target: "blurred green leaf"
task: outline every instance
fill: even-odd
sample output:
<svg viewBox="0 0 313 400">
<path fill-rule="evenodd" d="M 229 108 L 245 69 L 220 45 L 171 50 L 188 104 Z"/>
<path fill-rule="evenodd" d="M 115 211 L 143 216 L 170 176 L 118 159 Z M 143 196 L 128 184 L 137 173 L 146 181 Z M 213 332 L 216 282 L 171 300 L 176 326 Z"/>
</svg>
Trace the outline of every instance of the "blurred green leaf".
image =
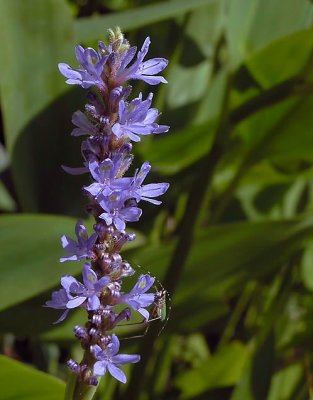
<svg viewBox="0 0 313 400">
<path fill-rule="evenodd" d="M 262 400 L 268 397 L 272 377 L 274 372 L 275 354 L 275 336 L 272 330 L 267 336 L 261 345 L 257 350 L 253 357 L 251 373 L 251 389 L 253 393 L 255 400 Z"/>
<path fill-rule="evenodd" d="M 177 64 L 171 67 L 167 79 L 172 82 L 168 89 L 167 102 L 170 108 L 180 107 L 198 100 L 206 93 L 211 71 L 211 66 L 208 61 L 204 61 L 194 66 L 186 67 Z"/>
<path fill-rule="evenodd" d="M 268 400 L 285 400 L 293 398 L 293 393 L 296 388 L 301 380 L 302 371 L 303 369 L 300 364 L 291 365 L 276 373 L 273 377 L 268 398 Z"/>
<path fill-rule="evenodd" d="M 248 354 L 247 350 L 244 345 L 239 342 L 232 342 L 220 350 L 196 368 L 192 369 L 177 376 L 175 380 L 176 385 L 182 392 L 180 399 L 188 399 L 212 389 L 227 386 L 231 386 L 237 383 L 241 376 Z"/>
<path fill-rule="evenodd" d="M 120 26 L 123 30 L 128 31 L 181 15 L 200 7 L 210 4 L 217 0 L 194 0 L 191 2 L 188 0 L 171 0 L 164 2 L 159 2 L 155 4 L 146 5 L 139 8 L 134 9 L 102 16 L 97 16 L 82 18 L 78 19 L 75 23 L 75 31 L 78 41 L 83 42 L 94 40 L 102 37 L 106 29 L 116 26 Z"/>
<path fill-rule="evenodd" d="M 222 28 L 223 12 L 223 1 L 212 1 L 210 4 L 203 7 L 199 7 L 190 14 L 185 29 L 185 34 L 192 38 L 194 42 L 201 50 L 203 55 L 207 58 L 212 60 L 214 51 L 214 45 Z"/>
<path fill-rule="evenodd" d="M 47 0 L 43 2 L 39 0 L 31 0 L 31 8 L 29 2 L 22 2 L 18 0 L 13 0 L 9 2 L 1 1 L 0 6 L 0 18 L 2 41 L 2 50 L 0 56 L 2 71 L 0 79 L 5 130 L 7 144 L 11 154 L 15 142 L 25 125 L 40 111 L 58 96 L 67 89 L 57 69 L 57 61 L 68 59 L 73 52 L 72 48 L 74 40 L 72 32 L 71 19 L 66 3 L 62 0 Z M 41 133 L 47 135 L 47 132 Z"/>
<path fill-rule="evenodd" d="M 172 175 L 180 171 L 194 162 L 209 151 L 213 138 L 214 130 L 216 122 L 214 120 L 201 125 L 188 127 L 180 131 L 169 132 L 169 134 L 158 137 L 148 143 L 145 148 L 139 149 L 140 154 L 146 159 L 148 159 L 156 170 L 164 174 Z"/>
<path fill-rule="evenodd" d="M 0 17 L 2 50 L 0 56 L 2 71 L 0 78 L 1 99 L 6 143 L 10 154 L 14 183 L 22 208 L 31 212 L 41 210 L 50 211 L 62 211 L 58 207 L 58 200 L 53 198 L 51 187 L 47 183 L 64 179 L 65 174 L 61 172 L 58 160 L 67 161 L 62 156 L 67 150 L 62 139 L 65 129 L 70 130 L 70 117 L 69 104 L 64 104 L 57 109 L 52 107 L 51 103 L 68 89 L 57 68 L 57 63 L 61 61 L 72 61 L 74 54 L 73 50 L 74 38 L 72 31 L 72 19 L 65 1 L 61 0 L 32 0 L 28 2 L 22 2 L 18 0 L 13 0 L 9 2 L 0 1 Z M 62 186 L 59 182 L 54 186 L 61 190 Z M 62 198 L 69 190 L 60 192 Z M 43 118 L 42 112 L 48 108 Z"/>
<path fill-rule="evenodd" d="M 308 61 L 312 57 L 313 41 L 313 28 L 304 30 L 282 38 L 270 43 L 269 45 L 262 49 L 251 54 L 247 59 L 245 63 L 252 74 L 256 79 L 264 88 L 268 88 L 293 76 L 299 74 Z"/>
<path fill-rule="evenodd" d="M 244 158 L 243 164 L 245 168 L 245 173 L 253 165 L 263 159 L 270 159 L 270 160 L 290 168 L 292 163 L 307 162 L 312 162 L 312 153 L 310 149 L 313 143 L 312 122 L 313 117 L 311 112 L 313 101 L 313 96 L 303 96 L 284 101 L 283 103 L 261 111 L 244 121 L 238 126 L 238 130 L 245 143 L 238 151 L 237 156 Z"/>
<path fill-rule="evenodd" d="M 303 254 L 301 266 L 301 271 L 303 282 L 306 288 L 307 288 L 312 291 L 313 291 L 313 247 L 311 242 L 305 249 Z"/>
<path fill-rule="evenodd" d="M 42 292 L 58 284 L 61 275 L 66 273 L 73 274 L 78 273 L 80 268 L 79 263 L 71 263 L 59 264 L 58 259 L 62 254 L 62 249 L 59 238 L 63 233 L 68 234 L 73 237 L 75 222 L 74 218 L 56 216 L 24 215 L 3 215 L 0 219 L 0 238 L 1 248 L 0 259 L 1 281 L 0 298 L 1 310 L 16 304 Z"/>
<path fill-rule="evenodd" d="M 64 396 L 65 385 L 62 381 L 50 375 L 44 373 L 26 365 L 4 356 L 0 355 L 1 385 L 1 399 L 6 400 L 60 400 Z"/>
<path fill-rule="evenodd" d="M 312 7 L 308 2 L 304 1 L 298 2 L 294 0 L 285 0 L 282 6 L 281 0 L 253 0 L 249 1 L 243 0 L 232 0 L 229 7 L 228 22 L 226 26 L 230 57 L 232 65 L 236 66 L 242 62 L 247 56 L 256 50 L 266 45 L 272 41 L 307 27 L 311 25 Z"/>
<path fill-rule="evenodd" d="M 275 127 L 275 131 L 264 145 L 263 150 L 264 156 L 276 161 L 283 162 L 289 164 L 298 160 L 311 162 L 313 159 L 311 150 L 313 143 L 313 116 L 311 111 L 313 104 L 313 96 L 302 98 L 285 116 Z M 297 140 L 294 140 L 296 136 Z"/>
<path fill-rule="evenodd" d="M 0 181 L 0 209 L 4 211 L 12 211 L 16 210 L 16 204 L 15 202 L 9 193 L 2 181 Z"/>
<path fill-rule="evenodd" d="M 231 397 L 231 400 L 239 400 L 243 399 L 248 400 L 262 400 L 268 398 L 268 394 L 272 377 L 275 353 L 274 343 L 273 338 L 274 338 L 272 333 L 270 333 L 249 361 L 245 368 L 242 378 L 236 387 Z"/>
<path fill-rule="evenodd" d="M 9 158 L 6 150 L 2 144 L 0 142 L 0 172 L 1 172 L 6 168 L 8 167 L 9 163 Z"/>
</svg>

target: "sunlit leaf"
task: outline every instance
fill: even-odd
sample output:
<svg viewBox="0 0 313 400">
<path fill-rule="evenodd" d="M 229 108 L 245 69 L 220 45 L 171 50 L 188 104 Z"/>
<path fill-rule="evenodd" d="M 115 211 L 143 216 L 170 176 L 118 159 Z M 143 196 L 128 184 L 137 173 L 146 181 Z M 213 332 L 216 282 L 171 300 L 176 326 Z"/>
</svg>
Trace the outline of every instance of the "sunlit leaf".
<svg viewBox="0 0 313 400">
<path fill-rule="evenodd" d="M 175 64 L 170 70 L 167 79 L 172 82 L 168 89 L 168 95 L 167 99 L 169 107 L 173 108 L 183 106 L 186 104 L 199 100 L 205 93 L 207 89 L 207 84 L 209 81 L 211 65 L 206 61 L 204 61 L 195 66 L 186 67 Z"/>
<path fill-rule="evenodd" d="M 58 379 L 19 362 L 4 356 L 0 355 L 1 383 L 1 399 L 20 400 L 40 400 L 44 399 L 49 400 L 60 400 L 64 396 L 65 383 Z"/>
<path fill-rule="evenodd" d="M 4 182 L 0 181 L 0 209 L 4 211 L 15 211 L 16 209 L 16 204 L 14 200 L 3 183 Z"/>
<path fill-rule="evenodd" d="M 300 2 L 296 4 L 294 0 L 290 0 L 284 1 L 283 6 L 280 0 L 254 0 L 250 1 L 240 0 L 232 0 L 230 3 L 227 27 L 227 35 L 229 42 L 229 50 L 232 64 L 236 66 L 248 55 L 257 49 L 263 47 L 270 42 L 278 38 L 295 32 L 309 26 L 311 21 L 312 12 L 312 8 L 309 2 Z"/>
<path fill-rule="evenodd" d="M 51 107 L 51 103 L 68 89 L 57 68 L 57 62 L 66 61 L 70 62 L 73 58 L 73 49 L 74 39 L 72 31 L 72 20 L 66 3 L 62 0 L 55 0 L 23 2 L 15 0 L 9 2 L 1 1 L 0 6 L 0 16 L 2 49 L 0 59 L 2 67 L 0 79 L 2 109 L 5 132 L 6 144 L 10 153 L 14 182 L 23 210 L 36 211 L 46 208 L 49 201 L 47 190 L 41 191 L 46 182 L 60 179 L 61 170 L 57 159 L 60 152 L 60 135 L 64 134 L 64 127 L 69 130 L 70 124 L 65 125 L 63 121 L 70 120 L 70 110 L 66 115 L 66 119 L 61 117 L 70 108 L 58 109 Z M 50 205 L 50 212 L 57 209 L 56 204 L 59 201 L 55 200 Z M 44 115 L 38 116 L 49 105 L 49 109 Z M 42 196 L 46 196 L 45 207 L 42 203 Z M 59 190 L 62 185 L 57 185 Z M 63 158 L 63 164 L 67 160 Z"/>
<path fill-rule="evenodd" d="M 248 57 L 245 63 L 252 74 L 264 88 L 268 88 L 274 85 L 300 73 L 312 56 L 313 40 L 313 29 L 303 30 L 270 43 L 269 45 L 255 52 Z"/>
<path fill-rule="evenodd" d="M 244 345 L 239 342 L 233 342 L 221 349 L 206 361 L 201 363 L 197 368 L 192 369 L 177 376 L 175 383 L 182 392 L 182 399 L 188 399 L 207 391 L 225 386 L 231 386 L 237 383 L 240 378 L 248 356 L 248 352 Z"/>
<path fill-rule="evenodd" d="M 78 41 L 84 41 L 82 42 L 93 40 L 103 36 L 103 32 L 107 29 L 116 26 L 120 26 L 122 29 L 127 31 L 181 15 L 200 7 L 213 3 L 215 0 L 194 0 L 191 2 L 187 0 L 173 0 L 165 2 L 157 2 L 159 3 L 144 6 L 135 9 L 103 16 L 97 16 L 77 19 L 75 26 L 75 30 Z"/>
</svg>

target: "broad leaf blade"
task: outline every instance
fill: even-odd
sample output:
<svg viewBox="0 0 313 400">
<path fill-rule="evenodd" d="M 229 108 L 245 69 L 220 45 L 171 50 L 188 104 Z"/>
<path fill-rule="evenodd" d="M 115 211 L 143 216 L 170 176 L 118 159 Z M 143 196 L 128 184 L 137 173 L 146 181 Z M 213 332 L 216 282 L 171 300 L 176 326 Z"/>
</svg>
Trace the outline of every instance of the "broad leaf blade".
<svg viewBox="0 0 313 400">
<path fill-rule="evenodd" d="M 59 400 L 63 398 L 65 387 L 64 382 L 50 375 L 44 373 L 7 357 L 0 355 L 1 385 L 1 399 L 20 400 Z"/>
<path fill-rule="evenodd" d="M 103 36 L 103 32 L 107 29 L 116 26 L 120 26 L 122 29 L 127 31 L 178 16 L 198 8 L 215 2 L 215 0 L 193 0 L 192 2 L 188 0 L 170 0 L 172 1 L 161 2 L 126 11 L 102 16 L 97 16 L 78 19 L 75 24 L 75 31 L 78 41 L 91 41 Z"/>
</svg>

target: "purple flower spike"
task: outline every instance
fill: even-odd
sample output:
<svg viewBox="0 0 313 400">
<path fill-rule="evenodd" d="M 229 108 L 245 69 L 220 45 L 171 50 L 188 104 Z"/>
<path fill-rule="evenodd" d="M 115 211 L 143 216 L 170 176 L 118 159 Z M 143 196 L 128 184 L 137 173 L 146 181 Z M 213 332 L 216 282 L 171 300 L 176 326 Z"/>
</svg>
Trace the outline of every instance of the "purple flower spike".
<svg viewBox="0 0 313 400">
<path fill-rule="evenodd" d="M 144 308 L 151 305 L 154 301 L 155 297 L 155 293 L 146 293 L 152 286 L 154 284 L 155 278 L 149 275 L 150 274 L 140 275 L 140 276 L 137 282 L 131 291 L 127 294 L 120 296 L 119 301 L 121 303 L 125 303 L 131 306 L 135 310 L 139 312 L 145 319 L 146 321 L 149 320 L 149 312 Z"/>
<path fill-rule="evenodd" d="M 133 99 L 128 105 L 123 99 L 119 102 L 119 122 L 115 123 L 112 128 L 113 133 L 119 138 L 124 136 L 128 136 L 132 140 L 136 142 L 140 141 L 140 137 L 137 135 L 148 135 L 153 133 L 158 134 L 166 132 L 169 130 L 169 126 L 163 125 L 159 125 L 154 122 L 159 115 L 158 110 L 154 108 L 150 108 L 153 95 L 151 92 L 146 100 L 142 101 L 142 94 L 140 93 L 138 98 Z"/>
<path fill-rule="evenodd" d="M 168 65 L 168 60 L 161 58 L 155 58 L 142 62 L 147 53 L 151 42 L 149 37 L 147 37 L 143 44 L 141 49 L 137 55 L 137 59 L 129 68 L 125 68 L 130 62 L 134 55 L 134 51 L 131 47 L 128 51 L 130 52 L 125 57 L 125 61 L 121 63 L 121 67 L 117 70 L 115 78 L 116 83 L 121 85 L 128 80 L 133 79 L 138 79 L 142 80 L 151 85 L 156 85 L 160 83 L 168 83 L 162 76 L 153 76 L 155 75 L 163 70 Z"/>
<path fill-rule="evenodd" d="M 119 341 L 116 335 L 112 333 L 111 341 L 103 351 L 100 346 L 96 345 L 91 346 L 91 350 L 95 357 L 98 361 L 94 365 L 93 374 L 100 376 L 104 376 L 107 371 L 116 379 L 124 384 L 127 381 L 126 376 L 122 370 L 117 367 L 130 363 L 136 363 L 140 361 L 140 356 L 136 354 L 132 355 L 124 354 L 118 354 L 120 345 Z"/>
<path fill-rule="evenodd" d="M 102 74 L 104 66 L 107 60 L 108 56 L 103 56 L 103 54 L 98 54 L 94 49 L 90 48 L 85 49 L 79 45 L 75 49 L 76 57 L 82 69 L 75 69 L 71 68 L 68 64 L 63 63 L 59 63 L 58 66 L 61 74 L 68 78 L 66 84 L 79 85 L 86 89 L 92 86 L 96 86 L 102 89 L 106 87 L 102 79 Z"/>
<path fill-rule="evenodd" d="M 120 366 L 130 363 L 137 363 L 140 359 L 139 355 L 119 354 L 120 343 L 118 337 L 111 332 L 124 320 L 129 321 L 133 312 L 147 324 L 153 320 L 152 315 L 158 299 L 163 294 L 154 287 L 155 278 L 147 274 L 137 276 L 137 282 L 130 292 L 122 291 L 124 278 L 134 274 L 134 269 L 121 255 L 122 246 L 135 238 L 135 234 L 126 233 L 126 223 L 138 221 L 143 211 L 138 206 L 139 201 L 146 201 L 157 205 L 161 203 L 157 198 L 165 193 L 168 188 L 168 183 L 155 183 L 143 184 L 152 166 L 147 161 L 131 175 L 126 174 L 135 155 L 131 154 L 134 143 L 140 141 L 142 136 L 167 132 L 170 127 L 156 123 L 160 114 L 158 110 L 152 107 L 152 92 L 144 100 L 141 92 L 136 98 L 130 97 L 132 90 L 129 80 L 136 79 L 155 85 L 168 82 L 160 74 L 169 62 L 163 58 L 145 59 L 151 42 L 148 36 L 139 51 L 126 40 L 119 27 L 108 30 L 107 43 L 99 41 L 97 49 L 87 48 L 77 45 L 74 51 L 79 65 L 76 69 L 64 63 L 59 63 L 59 70 L 66 78 L 68 84 L 81 86 L 87 90 L 87 103 L 82 111 L 75 111 L 72 117 L 72 136 L 84 136 L 81 144 L 82 164 L 77 168 L 61 166 L 68 173 L 74 175 L 88 173 L 89 179 L 82 189 L 88 200 L 85 211 L 94 218 L 93 233 L 90 238 L 81 220 L 77 221 L 75 229 L 76 236 L 75 240 L 63 235 L 60 240 L 66 253 L 59 261 L 84 260 L 81 282 L 71 275 L 62 275 L 61 286 L 44 305 L 59 310 L 63 313 L 55 323 L 63 321 L 71 309 L 82 308 L 86 311 L 88 320 L 84 326 L 75 326 L 74 331 L 75 337 L 80 341 L 85 353 L 80 364 L 73 360 L 68 360 L 68 366 L 77 376 L 74 392 L 77 392 L 77 384 L 87 386 L 98 386 L 98 376 L 104 376 L 107 372 L 120 382 L 125 383 L 126 377 Z"/>
<path fill-rule="evenodd" d="M 76 223 L 75 231 L 77 238 L 77 242 L 71 239 L 64 235 L 61 238 L 62 247 L 70 254 L 67 256 L 60 258 L 60 262 L 69 261 L 75 261 L 80 260 L 84 258 L 90 258 L 92 255 L 92 249 L 95 244 L 98 237 L 96 233 L 92 234 L 90 238 L 88 238 L 87 230 L 80 220 Z"/>
</svg>

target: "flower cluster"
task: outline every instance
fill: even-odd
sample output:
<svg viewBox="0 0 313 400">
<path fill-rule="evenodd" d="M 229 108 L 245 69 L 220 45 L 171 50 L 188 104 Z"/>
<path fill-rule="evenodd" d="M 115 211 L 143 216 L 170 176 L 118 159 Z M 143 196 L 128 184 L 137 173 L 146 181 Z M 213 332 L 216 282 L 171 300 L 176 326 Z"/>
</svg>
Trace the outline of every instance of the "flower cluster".
<svg viewBox="0 0 313 400">
<path fill-rule="evenodd" d="M 126 223 L 138 221 L 142 213 L 139 202 L 146 201 L 157 205 L 161 203 L 157 198 L 168 190 L 168 183 L 143 183 L 151 168 L 149 163 L 145 161 L 132 177 L 125 175 L 133 160 L 131 153 L 132 143 L 140 141 L 141 135 L 158 134 L 168 131 L 169 127 L 155 122 L 159 114 L 157 109 L 151 107 L 152 93 L 144 100 L 141 92 L 137 98 L 128 101 L 132 88 L 127 82 L 133 79 L 138 79 L 153 85 L 167 82 L 164 78 L 158 75 L 167 65 L 167 60 L 159 57 L 144 61 L 150 44 L 150 38 L 146 39 L 140 51 L 130 45 L 118 28 L 109 31 L 109 44 L 99 41 L 97 50 L 76 45 L 76 57 L 81 67 L 75 69 L 64 63 L 59 63 L 59 70 L 67 79 L 68 84 L 79 85 L 88 90 L 85 112 L 77 111 L 73 114 L 72 121 L 75 127 L 71 134 L 75 136 L 87 136 L 80 146 L 84 162 L 82 167 L 77 168 L 63 167 L 66 172 L 73 174 L 90 173 L 91 182 L 82 188 L 89 200 L 87 212 L 95 218 L 94 231 L 90 237 L 82 221 L 78 221 L 75 228 L 77 241 L 62 235 L 61 242 L 66 254 L 60 261 L 85 261 L 82 271 L 82 282 L 67 274 L 61 278 L 61 289 L 52 293 L 52 299 L 46 302 L 46 306 L 64 311 L 56 323 L 63 321 L 71 310 L 78 307 L 86 309 L 88 316 L 88 321 L 85 326 L 75 326 L 74 332 L 85 350 L 83 361 L 79 364 L 73 360 L 68 361 L 69 368 L 77 374 L 80 380 L 89 385 L 97 385 L 97 376 L 104 375 L 107 371 L 120 382 L 126 383 L 126 376 L 119 367 L 127 363 L 136 363 L 141 359 L 139 355 L 119 354 L 119 338 L 111 332 L 119 322 L 130 319 L 133 310 L 141 314 L 145 321 L 149 321 L 149 307 L 156 301 L 157 293 L 153 292 L 154 278 L 148 274 L 140 275 L 137 282 L 129 293 L 122 292 L 123 279 L 133 274 L 134 270 L 129 263 L 122 259 L 120 252 L 123 245 L 135 238 L 135 234 L 125 232 Z M 117 312 L 115 305 L 122 305 L 121 311 Z"/>
</svg>

